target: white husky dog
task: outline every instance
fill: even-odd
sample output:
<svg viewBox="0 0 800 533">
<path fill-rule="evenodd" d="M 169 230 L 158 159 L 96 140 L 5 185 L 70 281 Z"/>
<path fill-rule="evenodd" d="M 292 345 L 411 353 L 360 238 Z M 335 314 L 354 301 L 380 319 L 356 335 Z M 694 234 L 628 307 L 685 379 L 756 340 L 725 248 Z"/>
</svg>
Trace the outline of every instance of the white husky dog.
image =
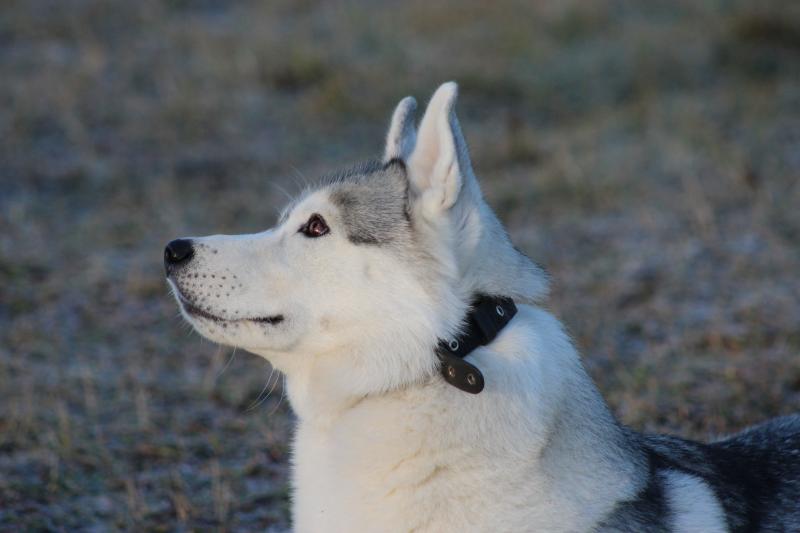
<svg viewBox="0 0 800 533">
<path fill-rule="evenodd" d="M 435 92 L 417 130 L 414 119 L 415 99 L 403 98 L 393 115 L 382 161 L 365 164 L 325 180 L 285 209 L 276 227 L 257 234 L 179 239 L 166 246 L 165 259 L 169 282 L 184 316 L 204 337 L 262 355 L 285 374 L 291 404 L 298 417 L 293 456 L 293 523 L 297 532 L 574 532 L 607 531 L 646 532 L 800 531 L 800 416 L 777 419 L 720 442 L 705 445 L 672 437 L 640 435 L 620 425 L 609 411 L 559 322 L 539 305 L 549 292 L 544 273 L 512 245 L 500 222 L 483 199 L 454 110 L 458 86 L 447 82 Z"/>
</svg>

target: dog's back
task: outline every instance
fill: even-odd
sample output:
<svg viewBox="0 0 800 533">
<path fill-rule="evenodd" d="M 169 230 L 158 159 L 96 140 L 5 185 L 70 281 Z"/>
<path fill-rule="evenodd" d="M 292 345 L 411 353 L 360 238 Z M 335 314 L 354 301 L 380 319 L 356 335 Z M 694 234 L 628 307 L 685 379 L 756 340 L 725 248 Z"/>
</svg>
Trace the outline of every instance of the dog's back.
<svg viewBox="0 0 800 533">
<path fill-rule="evenodd" d="M 692 503 L 699 511 L 708 513 L 709 523 L 718 522 L 727 532 L 781 532 L 800 531 L 800 414 L 770 420 L 726 439 L 708 444 L 697 443 L 671 436 L 636 436 L 648 460 L 649 480 L 635 500 L 620 503 L 598 531 L 660 532 L 677 531 L 674 522 L 677 513 L 685 511 L 673 496 L 678 488 L 690 495 L 694 493 Z"/>
<path fill-rule="evenodd" d="M 731 529 L 741 531 L 800 531 L 800 414 L 770 420 L 729 438 L 706 446 L 708 458 L 719 473 L 717 479 L 711 479 L 725 508 Z"/>
</svg>

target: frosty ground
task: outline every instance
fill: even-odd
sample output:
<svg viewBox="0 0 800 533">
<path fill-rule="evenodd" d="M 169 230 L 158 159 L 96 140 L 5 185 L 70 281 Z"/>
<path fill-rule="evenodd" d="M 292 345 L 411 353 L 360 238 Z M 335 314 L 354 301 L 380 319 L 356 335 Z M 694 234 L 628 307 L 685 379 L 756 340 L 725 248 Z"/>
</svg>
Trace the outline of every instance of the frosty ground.
<svg viewBox="0 0 800 533">
<path fill-rule="evenodd" d="M 379 153 L 389 113 L 399 98 L 414 93 L 422 102 L 441 81 L 456 79 L 461 83 L 460 117 L 487 197 L 506 223 L 517 245 L 549 271 L 554 289 L 549 307 L 564 321 L 584 353 L 587 365 L 620 419 L 638 429 L 709 438 L 767 417 L 800 410 L 800 11 L 796 3 L 694 2 L 439 2 L 373 3 L 369 9 L 345 3 L 289 2 L 124 2 L 27 0 L 8 3 L 0 21 L 0 529 L 283 530 L 288 526 L 288 447 L 292 419 L 279 376 L 261 359 L 204 342 L 181 322 L 163 280 L 161 253 L 164 243 L 177 236 L 258 231 L 274 224 L 277 208 L 319 174 Z"/>
</svg>

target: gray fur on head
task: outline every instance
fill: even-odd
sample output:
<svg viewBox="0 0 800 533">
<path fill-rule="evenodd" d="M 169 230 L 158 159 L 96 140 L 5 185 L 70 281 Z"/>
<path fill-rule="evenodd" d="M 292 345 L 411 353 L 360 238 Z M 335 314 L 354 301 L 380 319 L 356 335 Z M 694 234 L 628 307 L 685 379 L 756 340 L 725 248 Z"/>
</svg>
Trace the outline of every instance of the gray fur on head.
<svg viewBox="0 0 800 533">
<path fill-rule="evenodd" d="M 372 160 L 325 179 L 322 185 L 328 188 L 331 201 L 338 207 L 349 240 L 354 244 L 382 246 L 391 244 L 415 255 L 441 256 L 447 248 L 454 258 L 456 292 L 467 301 L 476 293 L 510 296 L 522 303 L 536 303 L 547 297 L 548 281 L 544 271 L 513 246 L 500 221 L 485 201 L 474 173 L 467 146 L 454 110 L 458 87 L 452 82 L 439 88 L 429 104 L 417 133 L 414 123 L 415 100 L 410 97 L 403 98 L 394 111 L 388 133 L 383 163 Z M 425 254 L 434 249 L 438 252 Z"/>
<path fill-rule="evenodd" d="M 407 241 L 411 229 L 407 209 L 407 193 L 408 187 L 405 165 L 400 159 L 394 159 L 383 165 L 376 162 L 365 163 L 358 168 L 334 179 L 330 186 L 330 200 L 338 207 L 345 226 L 348 239 L 355 244 L 382 245 Z"/>
</svg>

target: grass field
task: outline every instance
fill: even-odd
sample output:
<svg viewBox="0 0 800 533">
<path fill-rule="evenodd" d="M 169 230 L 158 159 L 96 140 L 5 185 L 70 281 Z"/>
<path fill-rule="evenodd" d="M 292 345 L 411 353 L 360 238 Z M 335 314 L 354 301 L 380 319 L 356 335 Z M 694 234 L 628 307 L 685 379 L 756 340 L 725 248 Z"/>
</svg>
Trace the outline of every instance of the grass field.
<svg viewBox="0 0 800 533">
<path fill-rule="evenodd" d="M 288 523 L 287 467 L 291 417 L 279 376 L 260 358 L 205 343 L 182 323 L 163 279 L 162 246 L 175 236 L 256 231 L 270 226 L 286 197 L 323 172 L 379 153 L 391 109 L 407 93 L 424 101 L 439 83 L 453 78 L 461 83 L 459 113 L 485 192 L 508 226 L 516 243 L 551 273 L 554 290 L 549 306 L 565 323 L 583 352 L 586 364 L 620 419 L 638 429 L 707 438 L 773 415 L 800 410 L 800 8 L 799 2 L 672 1 L 376 2 L 369 9 L 349 2 L 6 0 L 0 14 L 0 530 L 286 530 Z"/>
</svg>

